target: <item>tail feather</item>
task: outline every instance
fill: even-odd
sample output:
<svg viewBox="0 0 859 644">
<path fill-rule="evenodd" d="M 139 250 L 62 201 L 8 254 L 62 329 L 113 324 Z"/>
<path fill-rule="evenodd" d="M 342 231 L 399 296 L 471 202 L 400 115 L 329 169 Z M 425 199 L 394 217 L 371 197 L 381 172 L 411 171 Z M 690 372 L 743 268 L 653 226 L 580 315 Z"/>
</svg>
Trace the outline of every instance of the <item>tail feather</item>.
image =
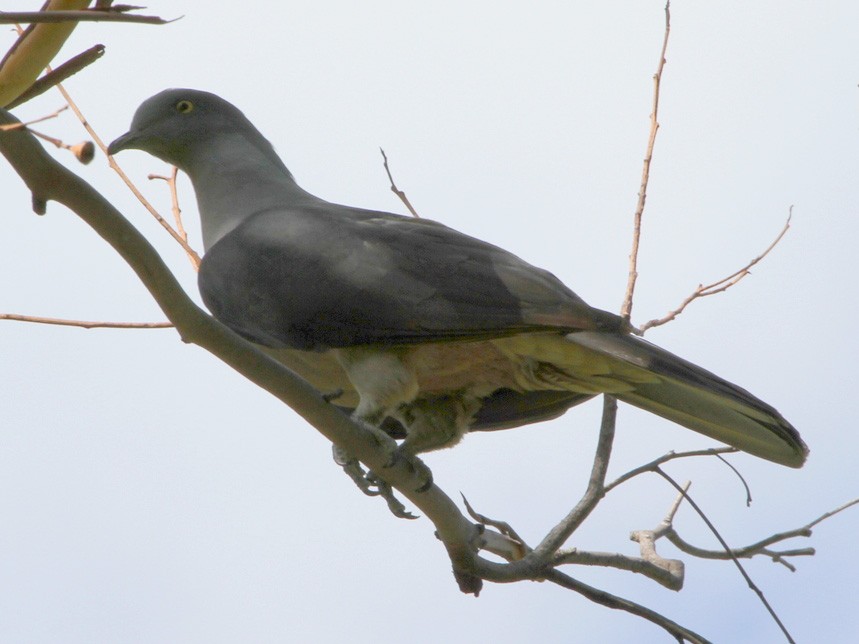
<svg viewBox="0 0 859 644">
<path fill-rule="evenodd" d="M 802 467 L 809 451 L 795 428 L 776 410 L 747 391 L 673 354 L 634 336 L 596 332 L 576 332 L 568 335 L 567 340 L 624 363 L 625 367 L 637 367 L 657 377 L 655 381 L 644 379 L 631 390 L 615 394 L 619 399 L 762 458 L 792 467 Z"/>
</svg>

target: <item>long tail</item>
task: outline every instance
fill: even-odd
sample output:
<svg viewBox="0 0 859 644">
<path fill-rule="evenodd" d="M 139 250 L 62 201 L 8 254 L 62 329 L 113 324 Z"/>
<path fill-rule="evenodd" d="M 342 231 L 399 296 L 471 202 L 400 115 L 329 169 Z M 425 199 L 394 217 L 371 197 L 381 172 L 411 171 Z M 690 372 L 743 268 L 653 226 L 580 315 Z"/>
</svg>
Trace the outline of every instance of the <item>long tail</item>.
<svg viewBox="0 0 859 644">
<path fill-rule="evenodd" d="M 673 354 L 634 336 L 595 332 L 576 332 L 566 336 L 568 340 L 622 363 L 628 367 L 637 367 L 656 377 L 647 382 L 637 382 L 632 390 L 616 394 L 619 399 L 762 458 L 791 467 L 802 467 L 809 451 L 795 428 L 775 409 L 741 388 Z"/>
</svg>

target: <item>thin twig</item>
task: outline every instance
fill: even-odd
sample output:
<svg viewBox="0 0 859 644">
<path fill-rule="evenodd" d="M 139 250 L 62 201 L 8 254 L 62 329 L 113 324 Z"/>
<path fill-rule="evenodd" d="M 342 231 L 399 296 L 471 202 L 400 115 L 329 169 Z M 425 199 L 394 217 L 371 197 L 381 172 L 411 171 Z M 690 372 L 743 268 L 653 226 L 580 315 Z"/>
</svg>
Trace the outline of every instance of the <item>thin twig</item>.
<svg viewBox="0 0 859 644">
<path fill-rule="evenodd" d="M 759 255 L 748 262 L 745 266 L 731 274 L 717 281 L 707 285 L 700 284 L 688 297 L 684 299 L 678 307 L 661 318 L 651 320 L 642 325 L 639 329 L 643 332 L 650 328 L 663 325 L 673 320 L 685 310 L 687 306 L 697 299 L 724 292 L 750 274 L 750 269 L 766 257 L 782 239 L 790 228 L 793 206 L 790 206 L 788 217 L 783 227 L 772 243 Z"/>
<path fill-rule="evenodd" d="M 719 454 L 714 455 L 733 471 L 742 484 L 746 493 L 746 506 L 750 508 L 752 501 L 752 496 L 750 487 L 741 473 L 733 464 Z"/>
<path fill-rule="evenodd" d="M 69 109 L 69 105 L 65 105 L 52 113 L 26 122 L 20 122 L 4 125 L 0 125 L 0 131 L 9 131 L 26 129 L 31 125 L 51 119 L 56 118 L 65 110 Z"/>
<path fill-rule="evenodd" d="M 179 168 L 174 165 L 169 176 L 153 174 L 149 174 L 147 178 L 151 180 L 157 179 L 165 181 L 168 185 L 171 198 L 171 209 L 176 225 L 176 229 L 181 238 L 187 243 L 188 236 L 182 220 L 181 209 L 178 197 L 177 179 Z M 199 263 L 193 259 L 195 258 L 188 256 L 195 270 L 199 268 Z"/>
<path fill-rule="evenodd" d="M 662 522 L 663 525 L 671 526 L 673 524 L 673 520 L 688 491 L 691 486 L 691 481 L 687 481 L 682 488 L 682 493 L 678 494 L 668 512 Z"/>
<path fill-rule="evenodd" d="M 384 160 L 384 167 L 390 182 L 390 189 L 405 205 L 412 215 L 416 218 L 421 218 L 415 209 L 414 209 L 404 191 L 400 190 L 396 185 L 392 176 L 385 151 L 380 146 L 380 151 Z"/>
<path fill-rule="evenodd" d="M 805 526 L 805 528 L 811 528 L 823 521 L 855 505 L 859 504 L 859 498 L 856 498 L 831 511 L 825 513 Z"/>
<path fill-rule="evenodd" d="M 698 547 L 688 543 L 674 530 L 665 536 L 682 551 L 697 557 L 709 559 L 731 559 L 731 554 L 740 558 L 750 558 L 757 555 L 767 556 L 795 572 L 795 567 L 783 559 L 784 557 L 803 556 L 810 556 L 815 554 L 815 549 L 810 547 L 780 551 L 769 550 L 769 546 L 791 538 L 800 537 L 810 537 L 812 533 L 812 528 L 821 522 L 859 503 L 859 497 L 831 511 L 827 512 L 805 525 L 798 528 L 777 533 L 746 546 L 732 548 L 730 554 L 722 550 L 711 550 Z"/>
<path fill-rule="evenodd" d="M 570 536 L 586 519 L 606 493 L 605 480 L 613 444 L 616 423 L 617 399 L 607 394 L 603 398 L 603 411 L 600 432 L 591 473 L 585 493 L 576 505 L 544 538 L 528 557 L 544 561 L 548 561 Z"/>
<path fill-rule="evenodd" d="M 641 474 L 648 472 L 655 472 L 659 465 L 676 459 L 703 456 L 717 456 L 722 454 L 738 452 L 738 448 L 728 447 L 721 447 L 683 452 L 670 452 L 650 462 L 629 471 L 605 486 L 605 492 L 607 493 L 621 484 Z"/>
<path fill-rule="evenodd" d="M 594 602 L 613 609 L 623 610 L 643 618 L 663 628 L 680 642 L 686 641 L 696 644 L 709 644 L 709 640 L 654 611 L 636 603 L 585 584 L 557 570 L 551 570 L 546 574 L 545 579 L 561 586 L 579 593 Z"/>
<path fill-rule="evenodd" d="M 628 320 L 631 316 L 635 286 L 638 275 L 637 264 L 641 231 L 641 225 L 646 199 L 651 165 L 656 136 L 659 128 L 658 115 L 661 82 L 664 66 L 666 62 L 666 54 L 670 31 L 670 0 L 665 4 L 665 31 L 659 61 L 656 72 L 653 77 L 654 86 L 651 119 L 651 126 L 643 166 L 641 182 L 638 197 L 638 201 L 634 217 L 634 224 L 632 246 L 629 258 L 629 268 L 627 288 L 621 310 L 621 316 Z"/>
<path fill-rule="evenodd" d="M 801 528 L 776 534 L 749 546 L 734 548 L 729 553 L 723 550 L 715 550 L 700 548 L 684 540 L 675 528 L 665 533 L 666 538 L 680 550 L 685 553 L 698 558 L 714 560 L 728 560 L 734 557 L 750 559 L 756 556 L 765 556 L 795 572 L 796 568 L 789 562 L 784 557 L 813 556 L 816 552 L 814 548 L 810 547 L 778 551 L 769 549 L 768 545 L 782 541 L 790 538 L 811 536 L 811 531 Z"/>
<path fill-rule="evenodd" d="M 752 591 L 756 593 L 759 599 L 789 642 L 793 644 L 794 640 L 785 626 L 761 590 L 750 577 L 730 547 L 703 511 L 683 489 L 676 481 L 661 469 L 657 467 L 654 471 L 661 476 L 681 494 L 704 522 L 729 556 Z"/>
<path fill-rule="evenodd" d="M 87 329 L 98 328 L 137 329 L 150 329 L 173 328 L 174 325 L 170 322 L 117 322 L 95 321 L 76 320 L 7 313 L 0 313 L 0 320 L 6 320 L 53 325 L 78 327 Z"/>
</svg>

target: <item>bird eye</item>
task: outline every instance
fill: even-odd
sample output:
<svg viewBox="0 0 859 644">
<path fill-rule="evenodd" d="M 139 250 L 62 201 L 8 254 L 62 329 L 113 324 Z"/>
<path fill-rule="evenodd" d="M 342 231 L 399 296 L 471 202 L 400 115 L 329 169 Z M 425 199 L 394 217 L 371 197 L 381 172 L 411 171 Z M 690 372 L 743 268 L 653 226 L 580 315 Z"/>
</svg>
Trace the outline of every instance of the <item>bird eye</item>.
<svg viewBox="0 0 859 644">
<path fill-rule="evenodd" d="M 190 112 L 194 109 L 194 105 L 191 101 L 187 100 L 181 100 L 176 103 L 175 108 L 179 113 L 186 113 Z"/>
</svg>

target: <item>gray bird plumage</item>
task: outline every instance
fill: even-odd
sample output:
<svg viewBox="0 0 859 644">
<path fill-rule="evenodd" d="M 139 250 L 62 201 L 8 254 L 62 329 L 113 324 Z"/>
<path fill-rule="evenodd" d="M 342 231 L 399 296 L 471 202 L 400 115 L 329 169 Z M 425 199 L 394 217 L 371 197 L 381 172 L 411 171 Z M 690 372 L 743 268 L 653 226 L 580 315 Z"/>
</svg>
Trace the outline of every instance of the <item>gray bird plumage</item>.
<svg viewBox="0 0 859 644">
<path fill-rule="evenodd" d="M 773 407 L 717 376 L 632 335 L 621 318 L 589 306 L 550 273 L 530 265 L 507 251 L 434 222 L 328 203 L 299 187 L 270 144 L 238 109 L 212 93 L 173 88 L 151 97 L 137 109 L 129 132 L 110 144 L 110 154 L 129 148 L 144 150 L 183 169 L 192 180 L 201 216 L 205 250 L 199 276 L 201 295 L 216 318 L 303 376 L 322 391 L 343 390 L 336 403 L 405 440 L 402 450 L 415 453 L 452 445 L 467 431 L 513 427 L 556 417 L 574 405 L 603 392 L 763 458 L 794 467 L 802 466 L 808 451 L 797 432 Z"/>
</svg>

